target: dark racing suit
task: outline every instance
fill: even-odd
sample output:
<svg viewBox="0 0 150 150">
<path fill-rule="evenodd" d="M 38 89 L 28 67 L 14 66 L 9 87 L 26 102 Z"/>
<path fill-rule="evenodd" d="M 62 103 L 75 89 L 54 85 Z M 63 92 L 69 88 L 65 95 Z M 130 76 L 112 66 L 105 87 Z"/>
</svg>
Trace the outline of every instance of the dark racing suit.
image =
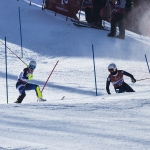
<svg viewBox="0 0 150 150">
<path fill-rule="evenodd" d="M 123 70 L 117 70 L 115 75 L 110 74 L 107 79 L 106 84 L 106 90 L 108 94 L 111 94 L 109 89 L 110 81 L 113 85 L 116 93 L 131 92 L 135 92 L 128 84 L 124 82 L 123 75 L 125 75 L 129 77 L 136 82 L 136 81 L 132 74 L 129 73 Z"/>
</svg>

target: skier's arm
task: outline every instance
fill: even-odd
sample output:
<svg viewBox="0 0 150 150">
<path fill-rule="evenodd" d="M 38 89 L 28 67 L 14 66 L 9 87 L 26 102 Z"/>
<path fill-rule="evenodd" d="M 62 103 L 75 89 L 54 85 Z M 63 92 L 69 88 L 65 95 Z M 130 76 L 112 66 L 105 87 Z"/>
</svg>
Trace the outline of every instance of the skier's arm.
<svg viewBox="0 0 150 150">
<path fill-rule="evenodd" d="M 106 90 L 108 94 L 112 94 L 110 92 L 109 86 L 110 84 L 110 80 L 108 76 L 106 83 Z"/>
<path fill-rule="evenodd" d="M 136 80 L 133 75 L 123 70 L 122 69 L 122 74 L 127 76 L 131 78 L 132 82 L 135 83 L 136 81 Z"/>
<path fill-rule="evenodd" d="M 33 79 L 33 75 L 32 72 L 29 72 L 28 68 L 25 68 L 23 71 L 23 78 L 29 80 Z"/>
<path fill-rule="evenodd" d="M 27 75 L 28 80 L 34 79 L 33 78 L 33 74 L 29 73 L 31 74 L 27 74 L 28 76 Z"/>
</svg>

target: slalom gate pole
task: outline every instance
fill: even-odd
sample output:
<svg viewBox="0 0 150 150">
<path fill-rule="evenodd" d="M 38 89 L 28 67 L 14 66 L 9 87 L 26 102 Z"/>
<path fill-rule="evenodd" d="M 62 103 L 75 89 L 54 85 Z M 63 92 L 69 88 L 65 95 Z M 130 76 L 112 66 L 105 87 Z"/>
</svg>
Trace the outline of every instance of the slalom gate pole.
<svg viewBox="0 0 150 150">
<path fill-rule="evenodd" d="M 27 66 L 29 66 L 18 56 L 6 45 L 7 50 L 8 49 L 19 59 Z M 1 40 L 0 42 L 5 45 L 5 42 L 4 44 Z"/>
<path fill-rule="evenodd" d="M 22 41 L 22 35 L 21 22 L 20 9 L 20 7 L 18 7 L 19 15 L 19 19 L 20 29 L 20 33 L 21 45 L 21 53 L 23 59 L 23 54 Z"/>
<path fill-rule="evenodd" d="M 41 91 L 42 93 L 49 79 L 57 65 L 59 61 L 60 60 L 58 60 L 52 70 L 49 76 L 42 89 Z"/>
<path fill-rule="evenodd" d="M 148 69 L 148 70 L 150 74 L 150 70 L 148 62 L 146 55 L 145 53 L 145 57 Z"/>
<path fill-rule="evenodd" d="M 146 78 L 142 79 L 136 80 L 137 81 L 145 80 L 150 79 L 150 78 Z"/>
<path fill-rule="evenodd" d="M 93 58 L 94 72 L 95 83 L 96 95 L 97 97 L 97 88 L 96 75 L 95 63 L 94 52 L 94 48 L 92 44 L 92 48 Z"/>
<path fill-rule="evenodd" d="M 5 58 L 6 72 L 6 90 L 7 102 L 8 104 L 8 83 L 7 70 L 7 54 L 6 41 L 6 36 L 5 39 Z"/>
</svg>

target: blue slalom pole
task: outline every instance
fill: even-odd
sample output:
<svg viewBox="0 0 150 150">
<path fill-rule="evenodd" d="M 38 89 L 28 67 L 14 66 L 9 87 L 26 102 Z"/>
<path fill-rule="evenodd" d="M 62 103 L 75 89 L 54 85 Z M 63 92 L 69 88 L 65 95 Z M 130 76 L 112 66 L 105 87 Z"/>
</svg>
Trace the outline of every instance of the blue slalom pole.
<svg viewBox="0 0 150 150">
<path fill-rule="evenodd" d="M 8 83 L 7 70 L 7 51 L 6 40 L 6 36 L 5 39 L 5 57 L 6 71 L 6 90 L 7 102 L 8 104 Z"/>
<path fill-rule="evenodd" d="M 95 83 L 96 95 L 97 97 L 97 88 L 96 75 L 95 63 L 94 52 L 94 48 L 92 44 L 92 48 L 93 58 L 94 72 Z"/>
<path fill-rule="evenodd" d="M 21 22 L 20 9 L 20 7 L 18 7 L 19 15 L 19 20 L 20 28 L 20 32 L 21 44 L 21 53 L 23 59 L 23 54 L 22 41 L 22 35 Z"/>
<path fill-rule="evenodd" d="M 150 74 L 150 70 L 148 62 L 146 55 L 145 53 L 145 57 L 148 69 L 148 70 Z"/>
</svg>

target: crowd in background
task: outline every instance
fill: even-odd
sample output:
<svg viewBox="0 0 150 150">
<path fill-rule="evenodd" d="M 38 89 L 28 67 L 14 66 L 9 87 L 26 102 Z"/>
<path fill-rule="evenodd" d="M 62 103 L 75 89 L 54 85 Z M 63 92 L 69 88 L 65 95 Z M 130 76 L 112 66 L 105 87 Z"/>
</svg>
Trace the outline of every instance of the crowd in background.
<svg viewBox="0 0 150 150">
<path fill-rule="evenodd" d="M 125 12 L 124 19 L 124 25 L 125 29 L 141 34 L 145 36 L 150 36 L 150 25 L 149 21 L 150 15 L 150 0 L 125 0 L 126 2 Z M 85 0 L 83 6 L 85 11 L 86 17 L 86 19 L 88 23 L 92 23 L 97 26 L 102 27 L 102 20 L 107 20 L 105 21 L 111 22 L 111 21 L 113 14 L 113 8 L 114 10 L 112 3 L 114 4 L 114 3 L 118 1 L 119 0 Z"/>
</svg>

